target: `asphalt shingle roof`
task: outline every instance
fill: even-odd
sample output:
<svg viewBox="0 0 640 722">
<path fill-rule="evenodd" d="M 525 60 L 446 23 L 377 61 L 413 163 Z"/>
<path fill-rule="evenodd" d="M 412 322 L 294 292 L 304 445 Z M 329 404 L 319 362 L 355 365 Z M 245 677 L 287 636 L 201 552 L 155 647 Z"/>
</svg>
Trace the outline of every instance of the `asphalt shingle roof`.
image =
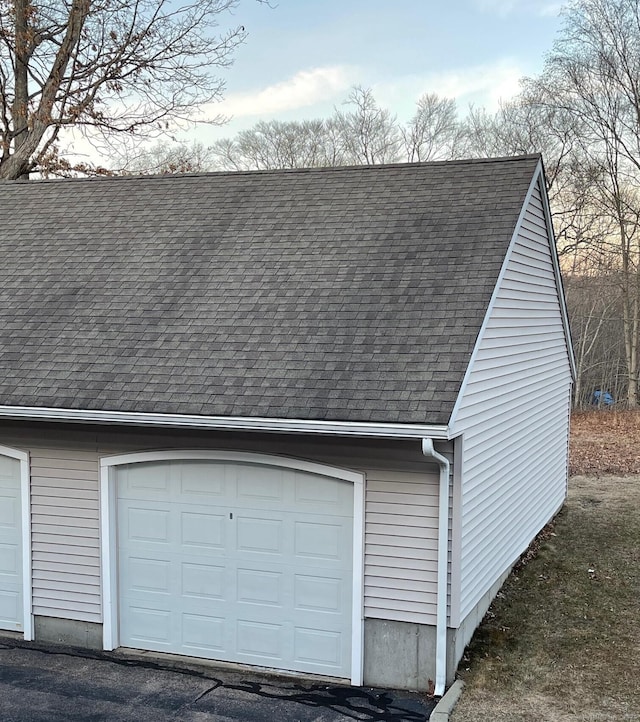
<svg viewBox="0 0 640 722">
<path fill-rule="evenodd" d="M 0 186 L 0 404 L 80 409 L 404 423 L 447 423 L 539 157 L 527 158 L 333 169 L 60 181 L 4 182 Z"/>
</svg>

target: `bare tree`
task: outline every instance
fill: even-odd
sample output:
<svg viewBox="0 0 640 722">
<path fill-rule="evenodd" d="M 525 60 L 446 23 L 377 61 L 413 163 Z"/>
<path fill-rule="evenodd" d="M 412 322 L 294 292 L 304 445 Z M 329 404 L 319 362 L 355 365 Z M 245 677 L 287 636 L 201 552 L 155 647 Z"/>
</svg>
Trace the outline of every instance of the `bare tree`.
<svg viewBox="0 0 640 722">
<path fill-rule="evenodd" d="M 574 392 L 574 405 L 579 408 L 593 403 L 594 390 L 609 391 L 616 400 L 627 395 L 624 380 L 624 350 L 622 338 L 621 296 L 616 273 L 591 263 L 580 273 L 576 272 L 565 275 L 565 289 L 576 361 L 576 382 Z"/>
<path fill-rule="evenodd" d="M 401 140 L 397 120 L 388 109 L 380 108 L 373 95 L 371 89 L 355 86 L 344 105 L 352 108 L 348 111 L 337 111 L 334 119 L 342 141 L 344 154 L 348 162 L 356 164 L 374 164 L 396 162 L 400 157 Z"/>
<path fill-rule="evenodd" d="M 195 109 L 222 96 L 223 83 L 211 70 L 229 65 L 234 50 L 246 37 L 242 26 L 217 34 L 217 25 L 221 14 L 237 5 L 238 0 L 56 0 L 8 0 L 0 4 L 0 41 L 4 48 L 0 58 L 0 178 L 14 179 L 41 167 L 44 159 L 56 158 L 55 146 L 63 129 L 73 127 L 91 132 L 93 139 L 119 133 L 158 134 L 175 123 L 192 121 Z"/>
<path fill-rule="evenodd" d="M 601 239 L 601 229 L 594 215 L 595 211 L 590 201 L 589 164 L 582 151 L 580 125 L 573 116 L 564 109 L 550 106 L 531 81 L 525 81 L 523 92 L 491 114 L 483 109 L 471 108 L 462 122 L 461 153 L 465 156 L 495 157 L 534 153 L 542 153 L 545 165 L 545 177 L 552 210 L 555 235 L 560 255 L 570 255 L 587 244 L 593 245 L 593 234 Z"/>
<path fill-rule="evenodd" d="M 252 128 L 239 132 L 236 136 L 216 141 L 211 148 L 216 168 L 230 170 L 335 166 L 443 159 L 459 156 L 459 145 L 461 126 L 457 119 L 455 101 L 427 93 L 418 100 L 415 114 L 405 127 L 388 110 L 379 106 L 370 89 L 356 87 L 351 90 L 342 110 L 337 108 L 332 116 L 326 119 L 282 122 L 278 121 L 260 122 Z"/>
<path fill-rule="evenodd" d="M 490 114 L 484 109 L 471 107 L 463 120 L 459 137 L 458 154 L 466 156 L 495 157 L 536 153 L 540 153 L 544 156 L 547 185 L 549 190 L 566 177 L 568 165 L 575 159 L 576 139 L 579 130 L 570 114 L 542 103 L 532 90 L 527 89 L 512 100 L 501 105 L 497 112 Z"/>
<path fill-rule="evenodd" d="M 419 98 L 415 113 L 407 125 L 401 129 L 402 138 L 408 162 L 447 160 L 454 158 L 460 152 L 461 126 L 458 120 L 455 100 L 448 98 L 443 98 L 434 93 L 426 93 Z"/>
<path fill-rule="evenodd" d="M 621 293 L 627 386 L 627 405 L 634 408 L 638 403 L 638 380 L 640 352 L 640 247 L 638 242 L 640 210 L 640 50 L 640 0 L 576 0 L 565 13 L 565 28 L 548 59 L 542 76 L 529 84 L 541 102 L 548 108 L 570 115 L 580 130 L 578 138 L 583 165 L 589 172 L 588 202 L 598 216 L 608 222 L 607 232 L 601 240 L 599 253 L 609 256 Z"/>
<path fill-rule="evenodd" d="M 211 171 L 214 166 L 212 149 L 197 141 L 188 144 L 176 141 L 170 142 L 164 142 L 160 141 L 149 147 L 133 152 L 123 159 L 122 167 L 116 172 L 120 174 L 135 174 L 144 175 L 201 172 Z"/>
<path fill-rule="evenodd" d="M 637 184 L 629 184 L 624 173 L 620 173 L 619 158 L 607 156 L 592 184 L 591 197 L 600 217 L 609 223 L 609 231 L 598 249 L 600 256 L 607 258 L 612 269 L 611 275 L 618 289 L 619 303 L 622 313 L 622 336 L 624 343 L 627 385 L 627 406 L 632 408 L 638 405 L 640 362 L 640 192 Z"/>
<path fill-rule="evenodd" d="M 344 165 L 347 160 L 340 131 L 336 127 L 333 119 L 325 120 L 292 121 L 286 122 L 274 121 L 260 122 L 252 128 L 239 132 L 235 137 L 216 141 L 211 147 L 211 156 L 215 166 L 221 170 L 271 169 Z"/>
</svg>

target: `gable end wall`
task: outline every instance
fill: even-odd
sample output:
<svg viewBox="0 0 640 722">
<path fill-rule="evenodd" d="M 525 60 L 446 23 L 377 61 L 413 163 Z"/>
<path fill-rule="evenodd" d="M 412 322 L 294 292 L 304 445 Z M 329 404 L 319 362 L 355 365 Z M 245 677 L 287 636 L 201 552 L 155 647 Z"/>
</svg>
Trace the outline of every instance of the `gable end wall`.
<svg viewBox="0 0 640 722">
<path fill-rule="evenodd" d="M 454 424 L 455 434 L 464 433 L 462 481 L 459 602 L 452 611 L 452 626 L 459 626 L 483 596 L 528 546 L 537 533 L 561 506 L 566 495 L 568 427 L 572 378 L 566 339 L 554 270 L 542 194 L 539 180 L 533 190 L 500 282 L 464 388 Z"/>
</svg>

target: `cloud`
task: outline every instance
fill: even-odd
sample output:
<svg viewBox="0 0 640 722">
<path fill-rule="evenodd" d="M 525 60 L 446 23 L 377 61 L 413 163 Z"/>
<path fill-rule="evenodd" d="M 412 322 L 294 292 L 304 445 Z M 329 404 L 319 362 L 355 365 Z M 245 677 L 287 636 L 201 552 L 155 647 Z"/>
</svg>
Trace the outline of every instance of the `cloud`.
<svg viewBox="0 0 640 722">
<path fill-rule="evenodd" d="M 524 12 L 544 17 L 557 16 L 562 8 L 566 4 L 566 0 L 473 0 L 474 3 L 481 11 L 495 14 L 504 17 L 514 12 Z"/>
<path fill-rule="evenodd" d="M 505 101 L 516 95 L 520 89 L 520 81 L 525 73 L 517 63 L 509 59 L 502 59 L 492 63 L 465 67 L 419 76 L 414 75 L 378 85 L 374 85 L 374 93 L 381 103 L 398 109 L 401 115 L 411 114 L 415 108 L 414 103 L 423 93 L 436 93 L 442 97 L 455 98 L 460 107 L 470 103 L 484 107 L 491 112 L 497 110 L 501 101 Z"/>
<path fill-rule="evenodd" d="M 215 113 L 236 118 L 284 113 L 289 111 L 312 106 L 318 103 L 330 100 L 342 93 L 352 84 L 353 80 L 351 69 L 341 66 L 329 66 L 300 71 L 288 79 L 261 89 L 249 92 L 230 94 L 222 102 L 211 106 L 207 109 Z"/>
<path fill-rule="evenodd" d="M 435 92 L 442 96 L 451 97 L 462 100 L 472 97 L 481 97 L 485 98 L 484 104 L 490 109 L 495 109 L 501 101 L 507 100 L 517 94 L 520 88 L 519 83 L 523 75 L 518 65 L 508 60 L 501 60 L 491 64 L 486 64 L 448 71 L 425 78 L 425 92 Z"/>
</svg>

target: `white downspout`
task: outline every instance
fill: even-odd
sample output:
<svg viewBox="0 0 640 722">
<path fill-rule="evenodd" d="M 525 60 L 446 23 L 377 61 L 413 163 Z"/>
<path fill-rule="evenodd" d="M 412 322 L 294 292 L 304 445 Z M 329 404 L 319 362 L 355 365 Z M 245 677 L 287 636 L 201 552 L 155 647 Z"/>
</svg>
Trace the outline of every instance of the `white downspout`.
<svg viewBox="0 0 640 722">
<path fill-rule="evenodd" d="M 422 438 L 422 453 L 427 457 L 434 459 L 440 467 L 439 482 L 438 538 L 437 583 L 436 650 L 436 675 L 434 695 L 440 697 L 444 694 L 446 685 L 447 651 L 447 603 L 448 581 L 448 543 L 449 521 L 449 486 L 450 464 L 446 457 L 436 452 L 431 438 Z"/>
</svg>

